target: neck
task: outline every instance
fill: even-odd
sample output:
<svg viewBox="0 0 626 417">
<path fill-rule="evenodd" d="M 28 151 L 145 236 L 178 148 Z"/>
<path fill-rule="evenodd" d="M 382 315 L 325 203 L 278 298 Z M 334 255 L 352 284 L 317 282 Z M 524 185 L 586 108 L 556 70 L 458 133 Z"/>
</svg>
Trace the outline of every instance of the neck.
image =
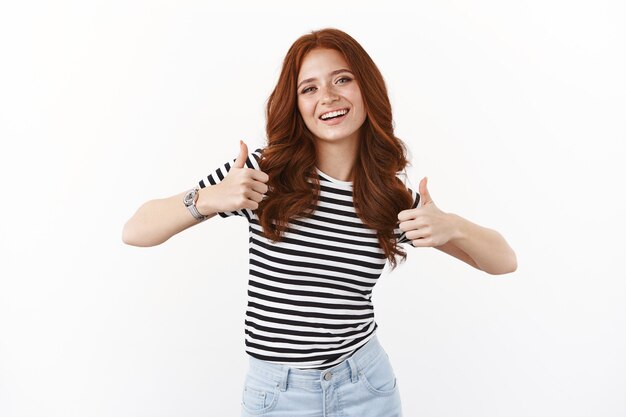
<svg viewBox="0 0 626 417">
<path fill-rule="evenodd" d="M 317 166 L 321 171 L 341 181 L 353 181 L 353 173 L 352 173 L 358 150 L 358 146 L 359 142 L 356 138 L 351 140 L 347 138 L 336 142 L 316 140 Z"/>
</svg>

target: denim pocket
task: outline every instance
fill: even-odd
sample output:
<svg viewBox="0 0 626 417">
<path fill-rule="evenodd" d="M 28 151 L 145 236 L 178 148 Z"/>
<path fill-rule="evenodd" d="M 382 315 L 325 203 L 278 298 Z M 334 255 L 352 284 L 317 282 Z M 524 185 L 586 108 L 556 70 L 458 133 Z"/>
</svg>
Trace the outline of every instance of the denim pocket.
<svg viewBox="0 0 626 417">
<path fill-rule="evenodd" d="M 252 378 L 249 374 L 246 378 L 242 394 L 241 406 L 245 412 L 251 415 L 259 415 L 268 411 L 275 407 L 278 397 L 278 387 L 270 382 L 261 382 L 256 378 Z"/>
<path fill-rule="evenodd" d="M 392 395 L 396 391 L 398 386 L 396 378 L 388 356 L 385 352 L 381 352 L 381 354 L 375 359 L 362 369 L 359 372 L 359 379 L 366 388 L 375 395 L 382 396 Z"/>
</svg>

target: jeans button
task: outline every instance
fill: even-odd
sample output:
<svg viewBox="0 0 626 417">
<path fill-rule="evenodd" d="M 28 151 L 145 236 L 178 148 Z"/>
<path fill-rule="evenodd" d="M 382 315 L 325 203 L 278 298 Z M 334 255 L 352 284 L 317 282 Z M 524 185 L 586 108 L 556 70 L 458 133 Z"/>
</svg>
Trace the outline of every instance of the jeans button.
<svg viewBox="0 0 626 417">
<path fill-rule="evenodd" d="M 324 376 L 324 380 L 328 381 L 332 378 L 332 374 L 329 370 L 329 372 L 326 372 Z"/>
</svg>

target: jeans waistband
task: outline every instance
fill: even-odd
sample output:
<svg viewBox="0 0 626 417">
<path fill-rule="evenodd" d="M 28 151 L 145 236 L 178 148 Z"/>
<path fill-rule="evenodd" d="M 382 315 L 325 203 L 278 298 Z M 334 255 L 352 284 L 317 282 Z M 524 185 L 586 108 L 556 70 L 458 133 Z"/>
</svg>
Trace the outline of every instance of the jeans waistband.
<svg viewBox="0 0 626 417">
<path fill-rule="evenodd" d="M 336 384 L 348 380 L 352 382 L 356 382 L 358 378 L 358 372 L 384 352 L 375 332 L 372 337 L 351 356 L 340 363 L 330 368 L 322 370 L 294 368 L 284 364 L 279 364 L 261 360 L 250 356 L 249 360 L 251 371 L 255 374 L 272 381 L 284 392 L 288 386 L 320 390 L 325 385 L 332 383 Z"/>
</svg>

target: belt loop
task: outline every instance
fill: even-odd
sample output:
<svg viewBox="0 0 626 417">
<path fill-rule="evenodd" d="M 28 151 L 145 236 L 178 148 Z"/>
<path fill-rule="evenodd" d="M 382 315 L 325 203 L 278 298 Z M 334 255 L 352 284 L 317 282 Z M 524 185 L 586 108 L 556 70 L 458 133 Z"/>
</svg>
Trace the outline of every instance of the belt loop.
<svg viewBox="0 0 626 417">
<path fill-rule="evenodd" d="M 287 388 L 287 383 L 290 367 L 286 365 L 283 365 L 282 374 L 279 386 L 280 390 L 284 392 Z"/>
<path fill-rule="evenodd" d="M 347 359 L 347 360 L 350 366 L 351 372 L 351 379 L 352 383 L 358 382 L 357 381 L 358 369 L 353 357 L 351 357 Z"/>
</svg>

